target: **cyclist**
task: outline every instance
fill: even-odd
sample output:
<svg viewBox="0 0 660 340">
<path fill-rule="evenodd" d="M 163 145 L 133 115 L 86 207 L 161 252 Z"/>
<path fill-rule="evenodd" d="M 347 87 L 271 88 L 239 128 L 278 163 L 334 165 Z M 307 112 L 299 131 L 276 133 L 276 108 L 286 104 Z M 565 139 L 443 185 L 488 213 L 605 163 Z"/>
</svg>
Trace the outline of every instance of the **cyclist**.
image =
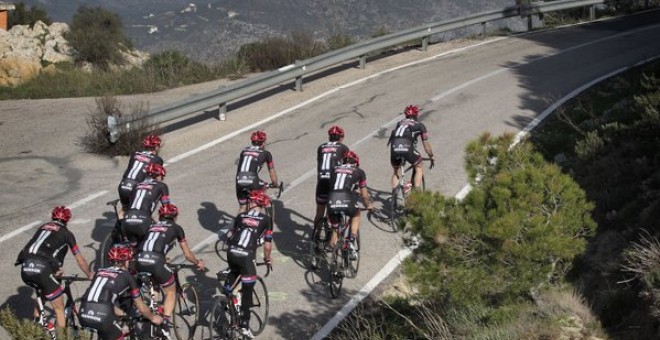
<svg viewBox="0 0 660 340">
<path fill-rule="evenodd" d="M 132 153 L 129 159 L 128 165 L 122 177 L 122 179 L 118 187 L 118 192 L 121 204 L 121 208 L 118 211 L 118 220 L 123 220 L 125 212 L 128 206 L 132 190 L 135 185 L 143 181 L 147 176 L 145 169 L 147 165 L 153 162 L 163 166 L 163 159 L 158 154 L 162 144 L 161 139 L 155 135 L 148 135 L 143 141 L 144 151 L 137 151 Z"/>
<path fill-rule="evenodd" d="M 51 303 L 56 315 L 56 327 L 65 328 L 63 289 L 57 279 L 62 273 L 61 268 L 69 246 L 78 266 L 88 278 L 93 278 L 93 272 L 89 270 L 88 262 L 79 250 L 74 234 L 67 228 L 67 224 L 71 217 L 71 211 L 63 206 L 55 206 L 51 213 L 52 220 L 42 225 L 19 254 L 16 265 L 22 264 L 21 277 L 26 284 L 40 291 L 43 298 Z M 35 307 L 34 314 L 38 317 L 38 311 Z"/>
<path fill-rule="evenodd" d="M 327 209 L 330 223 L 335 231 L 331 237 L 330 244 L 332 247 L 336 244 L 339 231 L 337 216 L 343 213 L 350 217 L 351 228 L 349 237 L 351 250 L 355 250 L 355 239 L 358 233 L 360 225 L 360 211 L 357 205 L 357 195 L 361 196 L 366 209 L 373 210 L 367 189 L 367 184 L 366 173 L 359 166 L 360 161 L 358 155 L 352 151 L 348 151 L 344 156 L 343 163 L 335 168 L 331 177 L 331 190 L 328 197 Z M 350 255 L 354 257 L 354 251 Z"/>
<path fill-rule="evenodd" d="M 267 215 L 263 209 L 270 204 L 270 197 L 262 190 L 251 190 L 248 195 L 248 211 L 238 214 L 234 221 L 233 235 L 228 241 L 227 260 L 230 272 L 227 277 L 224 288 L 228 295 L 237 277 L 241 274 L 242 287 L 241 296 L 242 294 L 241 317 L 240 324 L 241 332 L 245 337 L 254 338 L 249 328 L 250 314 L 250 309 L 253 303 L 252 298 L 257 275 L 255 262 L 256 250 L 260 243 L 264 240 L 264 262 L 271 266 L 272 237 L 273 227 L 271 218 Z"/>
<path fill-rule="evenodd" d="M 122 232 L 127 238 L 131 245 L 135 248 L 147 231 L 152 222 L 152 215 L 156 208 L 159 202 L 163 205 L 170 202 L 168 186 L 163 182 L 166 172 L 164 167 L 156 163 L 150 163 L 145 170 L 148 176 L 145 180 L 134 187 L 129 203 L 129 208 L 126 212 L 125 218 L 122 224 Z"/>
<path fill-rule="evenodd" d="M 393 170 L 391 181 L 393 191 L 399 183 L 398 171 L 405 161 L 414 166 L 414 174 L 412 184 L 413 188 L 419 188 L 422 182 L 423 172 L 422 159 L 421 155 L 415 148 L 418 138 L 421 137 L 423 147 L 426 153 L 431 160 L 431 164 L 434 165 L 434 157 L 431 145 L 428 139 L 427 131 L 425 125 L 417 120 L 420 110 L 418 106 L 414 105 L 408 105 L 404 111 L 405 119 L 399 121 L 396 127 L 392 132 L 388 141 L 390 148 L 390 160 Z"/>
<path fill-rule="evenodd" d="M 118 322 L 117 316 L 128 312 L 120 307 L 127 297 L 131 298 L 132 302 L 142 316 L 155 324 L 162 324 L 163 320 L 160 316 L 153 314 L 142 300 L 138 284 L 131 274 L 127 271 L 129 261 L 132 257 L 132 252 L 129 246 L 116 245 L 108 251 L 107 256 L 111 264 L 108 268 L 99 269 L 92 279 L 92 283 L 83 295 L 80 307 L 79 318 L 81 326 L 96 330 L 100 339 L 107 340 L 123 339 L 124 335 L 121 326 Z"/>
<path fill-rule="evenodd" d="M 163 331 L 168 337 L 170 333 L 169 327 L 170 319 L 175 306 L 176 296 L 175 274 L 166 264 L 166 255 L 175 245 L 176 240 L 181 247 L 185 258 L 191 263 L 195 264 L 198 270 L 204 270 L 204 261 L 197 259 L 190 249 L 186 241 L 184 229 L 176 223 L 178 212 L 178 208 L 172 204 L 163 204 L 159 210 L 160 220 L 151 225 L 146 236 L 142 240 L 138 247 L 137 262 L 137 270 L 140 272 L 147 272 L 152 274 L 152 280 L 162 288 L 165 295 L 163 305 L 163 316 L 164 320 L 162 328 Z"/>
<path fill-rule="evenodd" d="M 347 146 L 342 143 L 344 138 L 344 131 L 341 127 L 334 125 L 328 131 L 328 141 L 320 145 L 317 150 L 317 172 L 316 199 L 317 208 L 316 209 L 316 214 L 314 218 L 314 227 L 318 226 L 318 222 L 322 219 L 325 212 L 325 208 L 330 188 L 330 179 L 333 171 L 349 150 Z"/>
<path fill-rule="evenodd" d="M 236 176 L 236 193 L 239 204 L 239 213 L 247 211 L 248 192 L 252 190 L 264 188 L 265 183 L 260 180 L 258 174 L 264 163 L 267 164 L 272 186 L 277 186 L 278 178 L 274 165 L 272 155 L 265 147 L 267 136 L 265 132 L 261 131 L 256 131 L 251 134 L 250 140 L 252 145 L 243 149 L 240 154 Z"/>
</svg>

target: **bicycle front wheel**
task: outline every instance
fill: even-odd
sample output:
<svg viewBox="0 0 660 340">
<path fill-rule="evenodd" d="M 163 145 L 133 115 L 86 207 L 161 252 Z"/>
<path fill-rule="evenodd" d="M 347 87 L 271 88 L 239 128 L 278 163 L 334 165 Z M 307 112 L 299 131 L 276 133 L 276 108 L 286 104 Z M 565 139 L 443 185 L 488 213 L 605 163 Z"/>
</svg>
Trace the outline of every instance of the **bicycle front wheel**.
<svg viewBox="0 0 660 340">
<path fill-rule="evenodd" d="M 351 278 L 355 278 L 357 274 L 359 269 L 360 259 L 360 231 L 358 228 L 358 233 L 355 240 L 355 258 L 350 257 L 350 253 L 348 258 L 345 259 L 349 261 L 347 262 L 347 266 L 349 270 Z"/>
<path fill-rule="evenodd" d="M 112 248 L 114 244 L 121 242 L 121 234 L 118 226 L 114 226 L 112 230 L 105 238 L 101 244 L 100 250 L 101 252 L 100 257 L 100 266 L 97 268 L 102 268 L 109 267 L 110 263 L 107 257 L 108 252 Z"/>
<path fill-rule="evenodd" d="M 261 277 L 258 277 L 253 290 L 253 303 L 250 309 L 251 314 L 249 327 L 254 336 L 261 334 L 267 325 L 269 316 L 269 299 L 267 287 L 265 283 Z"/>
<path fill-rule="evenodd" d="M 228 238 L 227 237 L 227 233 L 220 235 L 218 241 L 216 241 L 215 246 L 215 251 L 218 256 L 222 261 L 227 262 L 227 252 L 228 246 L 227 242 Z"/>
<path fill-rule="evenodd" d="M 232 339 L 232 330 L 231 326 L 232 322 L 237 324 L 237 314 L 231 312 L 235 309 L 230 309 L 225 296 L 217 296 L 214 300 L 211 308 L 209 324 L 209 334 L 211 340 L 220 339 Z"/>
<path fill-rule="evenodd" d="M 178 340 L 187 340 L 193 338 L 199 319 L 199 301 L 197 288 L 189 283 L 184 283 L 181 288 L 181 292 L 178 294 L 172 321 L 173 321 L 174 331 Z"/>
<path fill-rule="evenodd" d="M 309 241 L 309 256 L 312 270 L 316 270 L 318 268 L 319 262 L 324 256 L 325 238 L 325 233 L 327 232 L 326 223 L 328 223 L 321 220 L 315 227 L 312 232 L 311 237 Z"/>
<path fill-rule="evenodd" d="M 329 269 L 330 276 L 329 285 L 331 296 L 335 298 L 339 297 L 343 283 L 344 274 L 344 259 L 343 242 L 339 240 L 333 249 L 330 264 L 330 271 Z"/>
</svg>

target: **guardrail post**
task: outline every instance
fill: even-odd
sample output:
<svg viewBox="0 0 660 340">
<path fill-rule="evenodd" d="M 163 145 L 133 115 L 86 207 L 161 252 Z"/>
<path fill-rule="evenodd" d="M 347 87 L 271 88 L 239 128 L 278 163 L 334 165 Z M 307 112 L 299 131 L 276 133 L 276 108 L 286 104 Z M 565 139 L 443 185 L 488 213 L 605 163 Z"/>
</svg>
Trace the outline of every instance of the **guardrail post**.
<svg viewBox="0 0 660 340">
<path fill-rule="evenodd" d="M 482 34 L 481 32 L 482 37 L 485 37 L 487 33 L 486 22 L 482 22 L 481 24 L 481 28 Z"/>
<path fill-rule="evenodd" d="M 226 120 L 227 104 L 225 103 L 220 103 L 218 106 L 218 112 L 219 110 L 218 118 L 220 121 L 224 121 Z"/>
<path fill-rule="evenodd" d="M 366 55 L 363 55 L 359 57 L 359 69 L 365 69 L 366 67 Z"/>
<path fill-rule="evenodd" d="M 295 78 L 295 90 L 298 91 L 302 91 L 302 76 L 299 76 Z"/>
<path fill-rule="evenodd" d="M 596 15 L 595 14 L 596 10 L 596 6 L 595 5 L 591 5 L 589 8 L 589 16 L 591 21 L 595 20 Z"/>
<path fill-rule="evenodd" d="M 425 52 L 426 51 L 428 50 L 429 38 L 430 37 L 426 36 L 422 38 L 422 43 L 421 50 Z"/>
</svg>

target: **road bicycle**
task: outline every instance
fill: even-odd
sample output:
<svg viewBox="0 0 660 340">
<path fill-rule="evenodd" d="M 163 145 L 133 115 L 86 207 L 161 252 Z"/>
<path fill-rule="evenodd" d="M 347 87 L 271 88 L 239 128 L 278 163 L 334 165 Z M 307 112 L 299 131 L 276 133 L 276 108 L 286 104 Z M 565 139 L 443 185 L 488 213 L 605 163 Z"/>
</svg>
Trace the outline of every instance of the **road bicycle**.
<svg viewBox="0 0 660 340">
<path fill-rule="evenodd" d="M 405 202 L 408 195 L 412 188 L 412 180 L 414 180 L 415 172 L 415 166 L 411 165 L 405 168 L 406 163 L 404 158 L 398 158 L 401 165 L 398 169 L 398 183 L 392 191 L 392 194 L 390 202 L 390 213 L 388 222 L 393 232 L 397 232 L 399 222 L 405 214 Z M 422 158 L 423 161 L 430 161 L 430 169 L 434 168 L 434 161 L 430 158 Z M 407 181 L 405 175 L 412 169 L 411 180 Z M 422 176 L 421 189 L 425 191 L 425 181 L 424 176 Z"/>
<path fill-rule="evenodd" d="M 63 293 L 66 298 L 64 311 L 65 317 L 65 324 L 69 333 L 76 339 L 79 335 L 81 328 L 77 319 L 79 311 L 78 309 L 79 301 L 75 300 L 71 291 L 71 286 L 72 282 L 87 281 L 90 279 L 81 277 L 77 275 L 66 276 L 62 276 L 58 279 L 63 283 Z M 41 290 L 35 288 L 37 295 L 37 302 L 39 315 L 36 321 L 42 326 L 47 337 L 51 339 L 57 339 L 57 333 L 55 325 L 48 321 L 46 313 L 45 303 L 43 299 Z"/>
<path fill-rule="evenodd" d="M 231 229 L 218 235 L 218 239 L 215 244 L 214 249 L 219 258 L 225 262 L 227 262 L 226 256 L 228 248 L 228 240 L 232 238 Z M 278 199 L 280 198 L 283 191 L 283 182 L 280 182 L 280 184 L 276 186 L 269 184 L 263 183 L 264 187 L 264 190 L 271 189 L 279 189 L 275 197 Z M 275 225 L 275 210 L 274 206 L 271 201 L 271 206 L 265 208 L 266 214 L 270 216 L 272 221 L 273 225 Z"/>
<path fill-rule="evenodd" d="M 211 318 L 209 324 L 209 332 L 211 340 L 222 339 L 248 339 L 240 333 L 241 303 L 241 289 L 236 290 L 241 282 L 241 276 L 239 275 L 233 283 L 229 291 L 215 296 L 210 314 Z M 269 311 L 269 300 L 267 287 L 262 277 L 258 275 L 253 290 L 252 304 L 250 311 L 251 315 L 249 327 L 253 335 L 257 336 L 262 333 L 268 323 Z M 230 272 L 228 268 L 217 273 L 217 277 L 220 287 L 224 287 L 224 282 Z M 266 262 L 254 263 L 258 266 L 266 266 L 267 270 L 264 278 L 268 276 L 272 269 L 271 265 Z"/>
<path fill-rule="evenodd" d="M 341 212 L 335 215 L 335 219 L 339 221 L 339 229 L 334 231 L 337 235 L 337 241 L 331 251 L 329 266 L 329 285 L 331 296 L 336 299 L 340 294 L 343 284 L 343 278 L 355 278 L 359 270 L 360 258 L 360 250 L 361 246 L 359 229 L 354 241 L 350 241 L 349 237 L 351 232 L 351 217 Z M 360 211 L 369 210 L 365 208 L 359 208 Z M 354 242 L 352 246 L 350 242 Z"/>
<path fill-rule="evenodd" d="M 178 340 L 183 340 L 192 339 L 199 321 L 199 300 L 197 288 L 191 282 L 186 282 L 182 284 L 179 278 L 179 273 L 181 269 L 192 269 L 196 270 L 196 265 L 190 264 L 168 264 L 174 273 L 176 292 L 176 302 L 174 311 L 172 317 L 172 326 L 170 329 L 175 335 Z M 145 302 L 152 312 L 159 315 L 163 314 L 163 305 L 164 293 L 158 284 L 153 282 L 151 273 L 143 272 L 139 272 L 138 277 Z M 141 330 L 142 338 L 146 337 L 150 339 L 162 337 L 161 326 L 155 325 L 148 323 L 147 330 Z"/>
</svg>

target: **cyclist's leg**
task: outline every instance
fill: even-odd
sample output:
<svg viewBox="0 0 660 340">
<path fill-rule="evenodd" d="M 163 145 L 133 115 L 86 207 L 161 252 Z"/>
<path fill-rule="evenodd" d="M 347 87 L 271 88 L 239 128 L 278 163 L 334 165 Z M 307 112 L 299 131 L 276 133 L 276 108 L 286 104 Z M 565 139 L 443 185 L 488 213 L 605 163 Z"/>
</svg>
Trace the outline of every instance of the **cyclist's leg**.
<svg viewBox="0 0 660 340">
<path fill-rule="evenodd" d="M 416 189 L 421 188 L 422 179 L 423 173 L 423 166 L 422 157 L 420 153 L 414 150 L 411 155 L 409 160 L 410 164 L 414 164 L 413 184 L 413 188 Z"/>
<path fill-rule="evenodd" d="M 324 216 L 325 211 L 328 197 L 329 189 L 329 180 L 323 179 L 318 179 L 317 181 L 315 201 L 317 206 L 315 216 L 313 222 L 313 226 L 315 227 L 319 226 L 319 223 Z"/>
<path fill-rule="evenodd" d="M 391 152 L 390 159 L 390 161 L 393 171 L 391 179 L 391 184 L 392 190 L 394 190 L 398 184 L 399 178 L 399 169 L 402 165 L 400 156 L 397 153 Z"/>
<path fill-rule="evenodd" d="M 243 185 L 238 185 L 237 183 L 236 188 L 236 194 L 239 206 L 238 214 L 242 213 L 247 211 L 248 195 L 248 187 L 247 187 Z"/>
<path fill-rule="evenodd" d="M 241 294 L 241 317 L 240 324 L 241 328 L 249 329 L 249 325 L 251 313 L 250 310 L 253 304 L 253 293 L 254 287 L 257 277 L 256 265 L 254 259 L 254 255 L 246 257 L 241 268 L 241 281 L 242 285 Z"/>
</svg>

